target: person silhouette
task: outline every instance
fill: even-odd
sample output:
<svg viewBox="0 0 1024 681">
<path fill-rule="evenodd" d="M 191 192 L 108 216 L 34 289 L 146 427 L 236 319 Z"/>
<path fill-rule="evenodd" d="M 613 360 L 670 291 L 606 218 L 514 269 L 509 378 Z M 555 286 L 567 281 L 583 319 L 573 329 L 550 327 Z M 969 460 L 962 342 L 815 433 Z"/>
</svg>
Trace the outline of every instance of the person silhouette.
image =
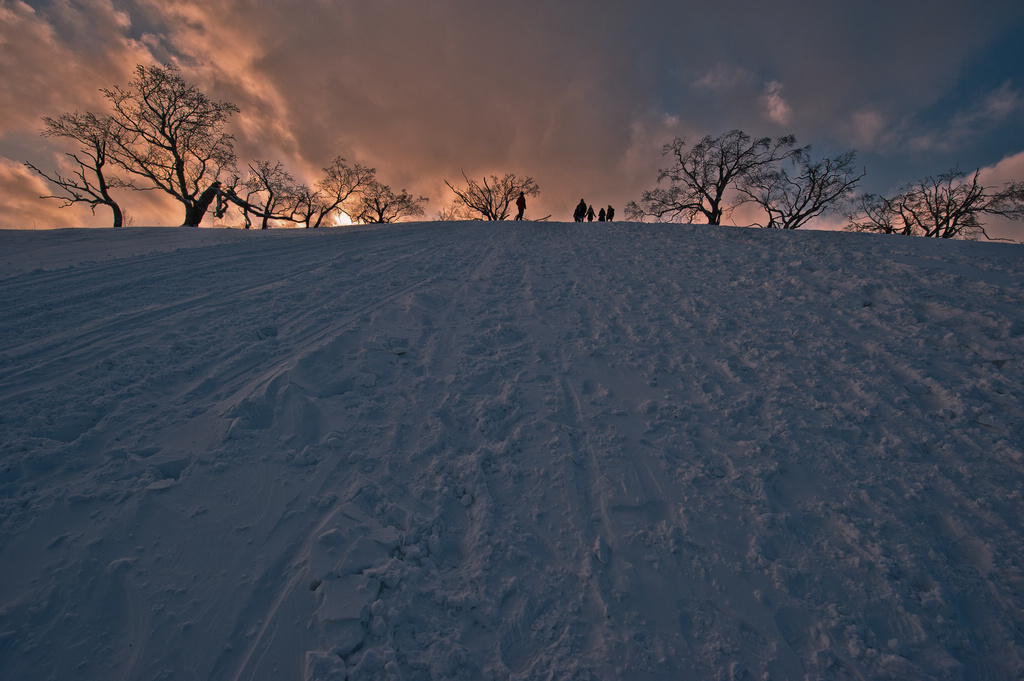
<svg viewBox="0 0 1024 681">
<path fill-rule="evenodd" d="M 598 221 L 604 222 L 606 219 L 606 212 L 604 208 L 599 209 L 598 217 Z"/>
<path fill-rule="evenodd" d="M 518 213 L 515 218 L 515 220 L 522 220 L 524 215 L 526 204 L 525 196 L 523 192 L 520 192 L 518 197 L 516 201 L 516 205 L 518 209 Z"/>
<path fill-rule="evenodd" d="M 614 209 L 610 204 L 607 208 L 606 215 L 606 220 L 610 223 L 613 219 L 614 213 Z"/>
<path fill-rule="evenodd" d="M 574 222 L 582 222 L 586 214 L 587 209 L 587 205 L 584 199 L 581 199 L 574 212 L 573 216 Z"/>
<path fill-rule="evenodd" d="M 588 222 L 594 220 L 595 214 L 594 210 L 592 206 L 588 206 L 586 213 L 586 218 Z"/>
</svg>

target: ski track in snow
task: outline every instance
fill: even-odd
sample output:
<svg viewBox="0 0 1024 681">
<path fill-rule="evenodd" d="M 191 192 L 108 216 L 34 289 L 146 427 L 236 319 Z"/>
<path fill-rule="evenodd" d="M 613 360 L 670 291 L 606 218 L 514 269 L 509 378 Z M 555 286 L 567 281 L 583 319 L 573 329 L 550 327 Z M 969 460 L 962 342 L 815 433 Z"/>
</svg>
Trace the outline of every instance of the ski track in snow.
<svg viewBox="0 0 1024 681">
<path fill-rule="evenodd" d="M 564 679 L 1021 678 L 1024 673 L 1024 313 L 1024 246 L 824 233 L 660 225 L 423 223 L 376 229 L 258 232 L 172 229 L 0 232 L 0 676 L 5 679 Z"/>
</svg>

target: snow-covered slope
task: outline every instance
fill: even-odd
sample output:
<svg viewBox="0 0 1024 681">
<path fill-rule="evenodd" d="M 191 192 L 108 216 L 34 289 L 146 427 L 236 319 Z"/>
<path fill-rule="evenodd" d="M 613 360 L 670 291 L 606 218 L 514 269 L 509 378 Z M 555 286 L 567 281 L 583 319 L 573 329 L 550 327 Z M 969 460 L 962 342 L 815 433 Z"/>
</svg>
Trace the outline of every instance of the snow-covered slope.
<svg viewBox="0 0 1024 681">
<path fill-rule="evenodd" d="M 844 234 L 661 225 L 423 223 L 377 229 L 258 232 L 170 229 L 0 233 L 0 679 L 76 679 L 735 679 L 856 678 L 1019 679 L 1024 670 L 1024 247 Z"/>
</svg>

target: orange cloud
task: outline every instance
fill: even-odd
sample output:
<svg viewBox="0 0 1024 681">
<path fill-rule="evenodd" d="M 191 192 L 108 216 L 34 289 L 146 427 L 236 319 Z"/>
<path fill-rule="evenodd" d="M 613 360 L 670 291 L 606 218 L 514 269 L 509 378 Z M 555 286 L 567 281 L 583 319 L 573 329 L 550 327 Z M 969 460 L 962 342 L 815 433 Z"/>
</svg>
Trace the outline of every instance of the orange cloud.
<svg viewBox="0 0 1024 681">
<path fill-rule="evenodd" d="M 60 201 L 43 201 L 40 196 L 51 194 L 53 189 L 47 185 L 44 180 L 24 166 L 6 159 L 0 159 L 0 185 L 5 189 L 0 194 L 0 215 L 4 216 L 3 229 L 29 229 L 63 227 L 110 226 L 110 219 L 90 220 L 91 216 L 87 208 L 60 208 Z"/>
<path fill-rule="evenodd" d="M 906 127 L 916 111 L 939 100 L 957 66 L 1011 21 L 1012 4 L 961 14 L 936 12 L 926 40 L 915 30 L 920 14 L 911 5 L 889 8 L 886 22 L 875 21 L 860 7 L 832 4 L 816 13 L 749 2 L 725 6 L 580 0 L 483 3 L 464 0 L 281 3 L 262 0 L 59 0 L 34 6 L 16 0 L 0 5 L 5 42 L 0 42 L 0 64 L 10 84 L 0 91 L 0 157 L 15 164 L 51 153 L 38 139 L 40 116 L 104 107 L 98 88 L 126 84 L 136 63 L 171 62 L 213 98 L 233 102 L 242 110 L 231 122 L 241 169 L 252 160 L 282 161 L 296 178 L 312 184 L 335 155 L 376 167 L 383 182 L 429 197 L 431 214 L 452 200 L 442 180 L 513 172 L 534 177 L 542 188 L 526 215 L 568 219 L 581 195 L 596 205 L 622 205 L 656 182 L 663 144 L 677 133 L 693 138 L 740 128 L 753 135 L 792 133 L 818 148 L 857 146 L 874 174 L 870 156 L 910 151 L 916 138 L 920 152 L 935 153 L 928 129 Z M 177 224 L 179 211 L 151 192 L 133 195 L 125 202 L 141 223 Z M 1018 103 L 1009 89 L 984 103 L 992 117 L 1012 115 Z M 690 30 L 697 25 L 721 27 L 719 32 Z"/>
<path fill-rule="evenodd" d="M 762 102 L 767 112 L 768 117 L 777 124 L 782 125 L 788 125 L 792 117 L 792 108 L 782 95 L 783 84 L 777 81 L 772 81 L 766 86 L 764 95 L 762 97 Z"/>
</svg>

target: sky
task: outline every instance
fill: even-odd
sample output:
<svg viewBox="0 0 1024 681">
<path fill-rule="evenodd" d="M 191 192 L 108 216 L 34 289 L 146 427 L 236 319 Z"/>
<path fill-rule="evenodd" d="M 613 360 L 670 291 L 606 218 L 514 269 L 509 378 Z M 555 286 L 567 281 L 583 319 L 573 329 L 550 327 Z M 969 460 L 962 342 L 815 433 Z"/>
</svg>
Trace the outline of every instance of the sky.
<svg viewBox="0 0 1024 681">
<path fill-rule="evenodd" d="M 734 0 L 713 3 L 642 1 L 321 0 L 285 4 L 268 0 L 65 0 L 0 2 L 0 228 L 109 226 L 109 213 L 37 198 L 50 190 L 23 163 L 56 170 L 71 147 L 40 136 L 41 118 L 66 112 L 106 110 L 100 89 L 127 85 L 137 64 L 171 63 L 212 98 L 235 103 L 241 110 L 231 121 L 240 167 L 257 160 L 282 161 L 296 177 L 312 184 L 335 156 L 375 167 L 381 182 L 430 198 L 425 215 L 430 220 L 455 197 L 443 182 L 510 172 L 535 178 L 542 193 L 528 204 L 527 217 L 567 220 L 581 197 L 596 207 L 613 204 L 617 209 L 655 185 L 665 143 L 678 136 L 690 142 L 738 128 L 753 136 L 793 135 L 819 157 L 854 149 L 865 171 L 863 190 L 887 194 L 903 184 L 953 169 L 981 169 L 991 185 L 1024 178 L 1024 4 L 1015 0 L 968 3 L 930 0 L 770 3 Z M 135 225 L 180 225 L 182 210 L 173 200 L 153 192 L 133 193 L 122 200 Z M 1018 224 L 1010 235 L 1024 240 L 1024 225 Z"/>
</svg>

